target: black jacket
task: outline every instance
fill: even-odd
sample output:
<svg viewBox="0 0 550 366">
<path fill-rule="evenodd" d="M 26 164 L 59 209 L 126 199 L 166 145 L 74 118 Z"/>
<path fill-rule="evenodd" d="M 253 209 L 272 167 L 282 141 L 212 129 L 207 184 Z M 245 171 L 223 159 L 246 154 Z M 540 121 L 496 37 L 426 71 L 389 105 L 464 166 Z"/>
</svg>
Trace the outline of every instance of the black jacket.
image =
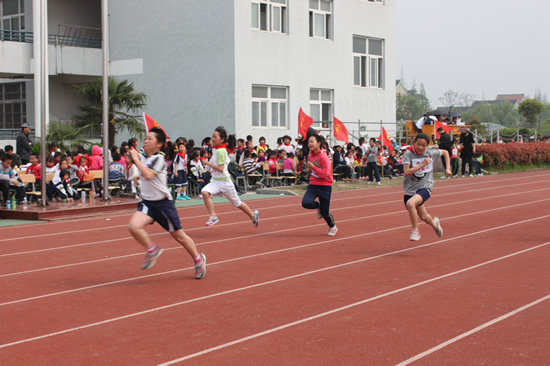
<svg viewBox="0 0 550 366">
<path fill-rule="evenodd" d="M 33 142 L 27 134 L 26 135 L 22 129 L 18 134 L 17 139 L 16 148 L 16 152 L 20 157 L 22 161 L 28 162 L 30 158 L 31 152 L 32 152 Z"/>
</svg>

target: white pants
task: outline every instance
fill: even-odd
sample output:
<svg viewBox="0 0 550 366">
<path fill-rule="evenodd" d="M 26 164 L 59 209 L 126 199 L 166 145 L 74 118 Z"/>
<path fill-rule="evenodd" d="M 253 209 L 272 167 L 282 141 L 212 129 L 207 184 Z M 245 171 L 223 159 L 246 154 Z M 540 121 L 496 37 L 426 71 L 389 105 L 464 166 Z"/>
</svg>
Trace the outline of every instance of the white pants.
<svg viewBox="0 0 550 366">
<path fill-rule="evenodd" d="M 227 181 L 217 181 L 213 179 L 202 189 L 202 192 L 207 192 L 213 195 L 217 194 L 222 193 L 224 197 L 228 199 L 235 207 L 239 207 L 242 202 L 239 197 L 236 191 L 233 183 L 231 180 Z"/>
</svg>

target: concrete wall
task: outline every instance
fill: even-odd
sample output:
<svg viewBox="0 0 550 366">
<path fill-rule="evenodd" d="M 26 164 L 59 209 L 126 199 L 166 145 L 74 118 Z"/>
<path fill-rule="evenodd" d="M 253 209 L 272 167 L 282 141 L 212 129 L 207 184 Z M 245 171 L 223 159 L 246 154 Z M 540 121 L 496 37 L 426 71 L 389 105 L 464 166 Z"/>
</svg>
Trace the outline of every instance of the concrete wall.
<svg viewBox="0 0 550 366">
<path fill-rule="evenodd" d="M 251 6 L 249 1 L 242 1 L 235 4 L 239 20 L 235 22 L 236 44 L 236 119 L 239 123 L 237 130 L 239 136 L 245 136 L 250 133 L 257 139 L 261 135 L 265 135 L 269 144 L 274 144 L 277 137 L 287 134 L 297 136 L 297 117 L 300 106 L 306 113 L 310 114 L 310 88 L 333 89 L 333 114 L 343 121 L 378 121 L 392 122 L 385 129 L 394 131 L 395 109 L 395 80 L 394 76 L 395 52 L 395 6 L 392 1 L 383 6 L 364 1 L 334 1 L 333 16 L 333 40 L 318 39 L 309 37 L 309 1 L 294 1 L 289 3 L 289 34 L 282 34 L 258 31 L 251 28 Z M 353 54 L 352 45 L 353 35 L 385 39 L 385 87 L 381 89 L 361 88 L 353 86 Z M 251 88 L 253 84 L 289 86 L 289 116 L 290 126 L 287 130 L 252 127 Z M 379 127 L 373 124 L 369 136 L 379 135 Z M 349 130 L 357 127 L 350 125 Z"/>
<path fill-rule="evenodd" d="M 173 139 L 182 136 L 200 141 L 204 137 L 211 134 L 216 126 L 225 125 L 229 131 L 235 131 L 234 62 L 234 36 L 233 25 L 234 13 L 233 2 L 229 0 L 210 0 L 206 1 L 176 0 L 151 1 L 147 0 L 119 0 L 110 2 L 111 60 L 143 58 L 143 75 L 129 75 L 121 77 L 135 83 L 136 90 L 146 93 L 149 97 L 148 107 L 144 111 L 160 123 Z M 121 135 L 116 142 L 127 139 L 127 135 Z"/>
</svg>

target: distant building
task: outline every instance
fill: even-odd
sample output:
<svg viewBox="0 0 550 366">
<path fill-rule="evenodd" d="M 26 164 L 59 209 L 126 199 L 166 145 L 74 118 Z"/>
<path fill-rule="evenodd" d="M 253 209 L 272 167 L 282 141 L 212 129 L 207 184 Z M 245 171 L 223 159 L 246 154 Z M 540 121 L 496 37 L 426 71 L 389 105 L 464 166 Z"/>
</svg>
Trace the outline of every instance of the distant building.
<svg viewBox="0 0 550 366">
<path fill-rule="evenodd" d="M 396 95 L 398 96 L 407 95 L 409 94 L 400 79 L 399 79 L 397 80 L 396 81 Z"/>
<path fill-rule="evenodd" d="M 523 94 L 500 94 L 496 97 L 495 101 L 509 101 L 513 104 L 515 108 L 519 107 L 519 105 L 522 101 L 526 99 L 525 95 Z"/>
</svg>

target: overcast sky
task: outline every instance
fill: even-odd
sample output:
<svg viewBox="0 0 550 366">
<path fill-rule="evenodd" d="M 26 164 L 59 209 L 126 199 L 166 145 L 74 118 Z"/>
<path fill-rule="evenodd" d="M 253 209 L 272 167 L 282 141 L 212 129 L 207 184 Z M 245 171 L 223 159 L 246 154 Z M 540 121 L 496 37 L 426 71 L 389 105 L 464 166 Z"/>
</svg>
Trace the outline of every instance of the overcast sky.
<svg viewBox="0 0 550 366">
<path fill-rule="evenodd" d="M 494 100 L 497 94 L 524 94 L 533 98 L 538 89 L 550 99 L 550 33 L 548 26 L 548 17 L 550 13 L 550 0 L 466 0 L 454 1 L 432 0 L 386 0 L 396 1 L 397 17 L 397 49 L 396 78 L 403 77 L 409 89 L 415 80 L 418 87 L 423 83 L 433 108 L 442 105 L 439 99 L 448 89 L 474 94 L 476 100 Z"/>
</svg>

